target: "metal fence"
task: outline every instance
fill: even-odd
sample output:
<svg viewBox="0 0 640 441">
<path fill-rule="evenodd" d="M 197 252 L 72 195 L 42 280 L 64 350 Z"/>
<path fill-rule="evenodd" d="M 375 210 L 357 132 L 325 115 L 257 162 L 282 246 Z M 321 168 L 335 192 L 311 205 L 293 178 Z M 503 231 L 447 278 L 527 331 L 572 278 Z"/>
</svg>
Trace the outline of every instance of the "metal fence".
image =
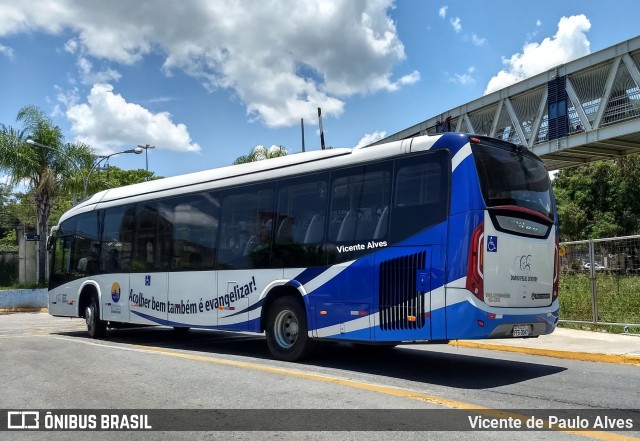
<svg viewBox="0 0 640 441">
<path fill-rule="evenodd" d="M 559 260 L 560 268 L 559 293 L 561 322 L 624 326 L 626 331 L 630 327 L 640 327 L 640 235 L 560 243 Z"/>
</svg>

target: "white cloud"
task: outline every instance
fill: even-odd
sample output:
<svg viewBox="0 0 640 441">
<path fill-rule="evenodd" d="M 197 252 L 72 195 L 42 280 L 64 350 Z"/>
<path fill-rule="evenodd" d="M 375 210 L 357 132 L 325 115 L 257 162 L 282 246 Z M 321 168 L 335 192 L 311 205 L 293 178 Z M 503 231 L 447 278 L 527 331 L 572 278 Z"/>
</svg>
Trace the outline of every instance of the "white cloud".
<svg viewBox="0 0 640 441">
<path fill-rule="evenodd" d="M 449 81 L 455 83 L 463 85 L 474 84 L 476 81 L 472 75 L 476 70 L 474 66 L 470 66 L 464 74 L 453 74 L 453 76 L 449 78 Z"/>
<path fill-rule="evenodd" d="M 542 24 L 541 20 L 539 19 L 537 19 L 536 24 L 537 27 L 540 27 Z"/>
<path fill-rule="evenodd" d="M 97 72 L 93 71 L 93 64 L 86 58 L 81 55 L 76 63 L 80 74 L 82 83 L 90 85 L 98 83 L 106 83 L 119 80 L 121 77 L 120 73 L 110 68 Z"/>
<path fill-rule="evenodd" d="M 152 52 L 164 58 L 163 69 L 166 74 L 179 70 L 199 79 L 208 89 L 227 88 L 245 103 L 250 118 L 260 120 L 273 127 L 297 124 L 301 118 L 312 120 L 318 106 L 322 107 L 326 116 L 339 116 L 344 110 L 344 99 L 351 95 L 395 90 L 418 79 L 417 73 L 406 75 L 399 80 L 393 75 L 393 67 L 405 58 L 404 47 L 397 34 L 395 24 L 387 13 L 393 6 L 393 0 L 346 1 L 340 0 L 265 0 L 251 3 L 251 7 L 235 0 L 168 2 L 161 7 L 153 7 L 147 2 L 88 0 L 35 0 L 29 3 L 21 2 L 6 3 L 0 10 L 0 37 L 12 33 L 34 31 L 71 34 L 63 49 L 73 54 L 106 62 L 134 64 Z M 106 70 L 103 74 L 114 79 L 117 73 Z M 301 66 L 311 75 L 302 75 Z"/>
<path fill-rule="evenodd" d="M 56 99 L 58 103 L 56 103 L 52 112 L 52 116 L 56 117 L 59 116 L 65 116 L 66 110 L 76 105 L 80 101 L 79 95 L 79 91 L 77 87 L 69 90 L 63 90 L 60 86 L 56 85 L 54 87 L 57 91 Z"/>
<path fill-rule="evenodd" d="M 455 17 L 455 20 L 454 18 L 450 19 L 450 23 L 456 33 L 457 33 L 461 32 L 462 28 L 461 21 L 459 17 Z"/>
<path fill-rule="evenodd" d="M 14 59 L 14 50 L 11 48 L 0 44 L 0 55 L 3 55 L 12 60 Z"/>
<path fill-rule="evenodd" d="M 486 38 L 482 38 L 477 35 L 478 34 L 473 33 L 471 39 L 472 43 L 477 46 L 481 46 L 485 44 L 486 42 Z"/>
<path fill-rule="evenodd" d="M 587 17 L 583 14 L 569 17 L 563 17 L 559 20 L 557 33 L 552 38 L 546 38 L 540 43 L 529 43 L 525 44 L 521 53 L 514 54 L 509 58 L 503 57 L 504 68 L 490 80 L 485 90 L 485 94 L 493 92 L 567 62 L 586 55 L 590 54 L 590 44 L 585 33 L 590 29 L 591 24 Z"/>
<path fill-rule="evenodd" d="M 113 86 L 106 84 L 95 84 L 91 90 L 86 103 L 79 104 L 71 101 L 71 106 L 67 108 L 66 115 L 72 125 L 71 130 L 75 136 L 75 140 L 89 144 L 101 154 L 111 152 L 115 149 L 140 144 L 151 144 L 161 148 L 178 151 L 195 152 L 200 151 L 200 146 L 192 141 L 186 126 L 182 124 L 175 124 L 172 120 L 170 114 L 165 112 L 153 113 L 138 104 L 129 103 L 120 95 L 113 92 Z"/>
<path fill-rule="evenodd" d="M 444 19 L 446 17 L 448 6 L 445 5 L 440 8 L 438 12 L 439 16 Z"/>
<path fill-rule="evenodd" d="M 366 134 L 360 139 L 355 147 L 357 148 L 360 147 L 366 146 L 377 141 L 386 137 L 386 131 L 374 131 L 376 132 Z"/>
</svg>

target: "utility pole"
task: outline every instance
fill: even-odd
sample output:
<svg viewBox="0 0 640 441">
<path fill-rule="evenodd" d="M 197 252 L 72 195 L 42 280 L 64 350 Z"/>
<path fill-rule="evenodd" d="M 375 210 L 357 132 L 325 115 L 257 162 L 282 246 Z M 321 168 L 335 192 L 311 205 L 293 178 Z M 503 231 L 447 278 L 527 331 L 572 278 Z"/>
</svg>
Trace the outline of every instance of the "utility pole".
<svg viewBox="0 0 640 441">
<path fill-rule="evenodd" d="M 325 144 L 323 128 L 322 122 L 321 109 L 319 106 L 318 109 L 319 125 L 320 133 L 321 149 L 324 150 L 325 150 Z"/>
<path fill-rule="evenodd" d="M 137 146 L 145 150 L 145 163 L 146 165 L 145 170 L 148 171 L 148 149 L 153 149 L 156 147 L 153 145 L 146 144 L 144 145 L 139 145 Z"/>
</svg>

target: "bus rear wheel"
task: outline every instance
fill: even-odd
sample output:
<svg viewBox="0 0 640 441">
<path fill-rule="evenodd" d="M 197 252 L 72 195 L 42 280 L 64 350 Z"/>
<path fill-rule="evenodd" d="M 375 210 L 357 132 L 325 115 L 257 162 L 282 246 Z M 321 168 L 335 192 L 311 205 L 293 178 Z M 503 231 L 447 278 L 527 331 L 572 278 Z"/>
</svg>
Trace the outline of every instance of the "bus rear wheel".
<svg viewBox="0 0 640 441">
<path fill-rule="evenodd" d="M 107 326 L 107 322 L 100 319 L 100 313 L 98 301 L 97 296 L 93 295 L 90 304 L 86 307 L 85 314 L 85 319 L 88 333 L 91 338 L 100 338 L 105 336 Z"/>
<path fill-rule="evenodd" d="M 265 328 L 267 343 L 271 353 L 277 359 L 287 361 L 295 361 L 300 360 L 309 355 L 313 347 L 313 340 L 309 338 L 306 314 L 300 301 L 292 297 L 288 296 L 279 298 L 272 305 L 267 312 L 267 320 Z"/>
</svg>

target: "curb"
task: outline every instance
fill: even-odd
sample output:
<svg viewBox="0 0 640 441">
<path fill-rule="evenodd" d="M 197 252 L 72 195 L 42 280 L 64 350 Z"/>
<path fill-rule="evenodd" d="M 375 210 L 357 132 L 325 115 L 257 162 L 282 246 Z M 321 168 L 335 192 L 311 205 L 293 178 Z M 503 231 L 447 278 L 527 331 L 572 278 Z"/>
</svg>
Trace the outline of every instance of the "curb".
<svg viewBox="0 0 640 441">
<path fill-rule="evenodd" d="M 640 366 L 640 355 L 608 354 L 592 353 L 565 351 L 547 349 L 518 347 L 502 345 L 472 342 L 468 341 L 453 341 L 448 344 L 455 347 L 462 347 L 466 348 L 496 350 L 506 352 L 519 353 L 531 355 L 545 356 L 549 357 L 582 361 L 609 363 L 618 364 L 626 364 Z"/>
</svg>

